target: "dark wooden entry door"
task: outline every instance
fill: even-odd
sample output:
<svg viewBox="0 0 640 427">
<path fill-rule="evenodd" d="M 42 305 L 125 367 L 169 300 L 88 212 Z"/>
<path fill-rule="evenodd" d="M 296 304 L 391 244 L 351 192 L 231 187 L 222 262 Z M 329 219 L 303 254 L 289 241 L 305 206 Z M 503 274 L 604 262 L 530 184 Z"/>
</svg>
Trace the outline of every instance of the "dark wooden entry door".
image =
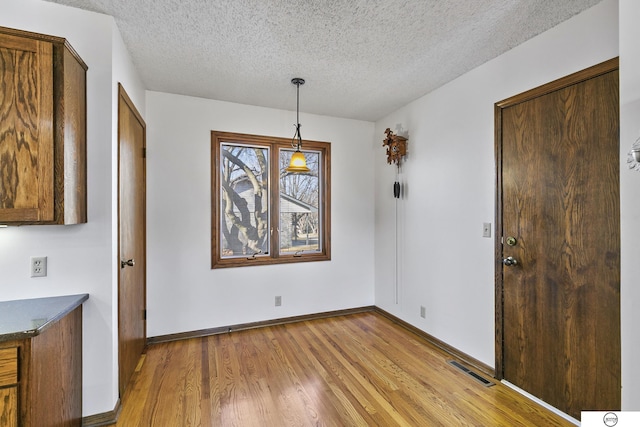
<svg viewBox="0 0 640 427">
<path fill-rule="evenodd" d="M 620 338 L 619 115 L 618 61 L 615 59 L 496 104 L 496 149 L 498 164 L 498 229 L 503 232 L 496 242 L 497 373 L 511 383 L 578 419 L 582 410 L 619 410 L 621 405 Z"/>
<path fill-rule="evenodd" d="M 146 344 L 146 241 L 145 154 L 146 126 L 142 118 L 121 85 L 119 85 L 118 124 L 119 156 L 119 249 L 120 267 L 118 301 L 119 329 L 119 392 L 121 397 L 135 369 Z"/>
</svg>

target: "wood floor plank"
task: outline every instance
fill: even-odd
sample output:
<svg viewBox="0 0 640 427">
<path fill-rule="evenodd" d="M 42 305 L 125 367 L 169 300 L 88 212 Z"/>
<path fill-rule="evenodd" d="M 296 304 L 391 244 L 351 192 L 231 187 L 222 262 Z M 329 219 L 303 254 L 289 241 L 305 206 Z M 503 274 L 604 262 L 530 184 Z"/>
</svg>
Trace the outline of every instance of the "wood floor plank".
<svg viewBox="0 0 640 427">
<path fill-rule="evenodd" d="M 389 421 L 394 420 L 397 425 L 404 426 L 414 425 L 391 404 L 385 393 L 382 384 L 386 381 L 373 371 L 364 372 L 358 367 L 353 354 L 349 354 L 347 345 L 350 340 L 344 340 L 344 335 L 340 334 L 341 339 L 339 344 L 336 334 L 328 334 L 326 330 L 320 331 L 313 322 L 307 325 L 310 332 L 315 334 L 319 341 L 325 344 L 325 350 L 331 354 L 337 376 L 339 380 L 339 387 L 348 391 L 356 398 L 356 403 L 364 409 L 371 408 L 366 415 L 376 414 L 381 421 Z M 392 380 L 386 379 L 387 384 L 392 384 L 386 389 L 392 389 L 396 387 Z M 378 383 L 372 382 L 371 378 L 380 378 Z"/>
<path fill-rule="evenodd" d="M 144 364 L 134 375 L 122 400 L 122 411 L 116 426 L 180 426 L 265 426 L 269 427 L 308 426 L 542 426 L 568 427 L 573 425 L 498 382 L 494 387 L 486 387 L 447 363 L 451 357 L 422 338 L 373 311 L 343 316 L 299 322 L 153 345 L 146 350 Z"/>
<path fill-rule="evenodd" d="M 366 390 L 366 385 L 359 381 L 358 374 L 354 375 L 353 371 L 337 356 L 331 344 L 323 337 L 317 335 L 313 330 L 313 324 L 308 322 L 304 324 L 305 330 L 301 331 L 298 341 L 307 342 L 308 356 L 314 363 L 316 370 L 330 386 L 333 393 L 338 399 L 338 408 L 341 413 L 340 418 L 350 419 L 358 425 L 370 425 L 371 414 L 381 414 L 374 402 L 368 397 L 370 393 Z"/>
<path fill-rule="evenodd" d="M 273 349 L 279 357 L 272 361 L 283 370 L 280 378 L 285 381 L 278 383 L 281 388 L 288 389 L 287 382 L 295 384 L 296 389 L 303 397 L 304 411 L 309 421 L 312 425 L 318 422 L 318 413 L 333 413 L 336 409 L 331 400 L 324 397 L 331 395 L 325 392 L 330 388 L 326 383 L 320 391 L 316 385 L 320 384 L 317 380 L 318 373 L 315 365 L 306 357 L 298 357 L 303 354 L 299 342 L 290 335 L 290 328 L 280 326 L 266 332 L 272 340 Z M 280 345 L 281 341 L 289 344 L 284 346 Z M 292 365 L 299 366 L 295 370 Z"/>
</svg>

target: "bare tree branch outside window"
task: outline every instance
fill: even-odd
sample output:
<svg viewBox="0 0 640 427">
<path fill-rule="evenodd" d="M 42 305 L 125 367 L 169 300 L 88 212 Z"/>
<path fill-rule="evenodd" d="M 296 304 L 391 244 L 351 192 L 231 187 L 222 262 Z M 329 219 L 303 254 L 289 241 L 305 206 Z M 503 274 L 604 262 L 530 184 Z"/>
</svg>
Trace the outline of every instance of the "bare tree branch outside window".
<svg viewBox="0 0 640 427">
<path fill-rule="evenodd" d="M 222 145 L 221 184 L 221 210 L 224 214 L 221 218 L 221 229 L 223 237 L 221 241 L 221 249 L 224 256 L 240 256 L 258 254 L 265 254 L 269 252 L 269 217 L 268 213 L 269 201 L 269 169 L 268 165 L 269 149 L 264 147 L 253 147 L 229 145 Z"/>
</svg>

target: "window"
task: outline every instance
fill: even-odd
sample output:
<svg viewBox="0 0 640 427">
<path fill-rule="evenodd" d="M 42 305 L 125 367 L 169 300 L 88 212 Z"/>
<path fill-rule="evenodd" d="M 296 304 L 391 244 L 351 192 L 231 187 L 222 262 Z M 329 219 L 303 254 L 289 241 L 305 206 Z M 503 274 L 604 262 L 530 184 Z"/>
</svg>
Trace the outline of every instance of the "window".
<svg viewBox="0 0 640 427">
<path fill-rule="evenodd" d="M 330 260 L 330 142 L 303 141 L 302 151 L 305 155 L 310 172 L 305 174 L 292 174 L 285 171 L 294 150 L 289 139 L 212 131 L 212 268 Z"/>
</svg>

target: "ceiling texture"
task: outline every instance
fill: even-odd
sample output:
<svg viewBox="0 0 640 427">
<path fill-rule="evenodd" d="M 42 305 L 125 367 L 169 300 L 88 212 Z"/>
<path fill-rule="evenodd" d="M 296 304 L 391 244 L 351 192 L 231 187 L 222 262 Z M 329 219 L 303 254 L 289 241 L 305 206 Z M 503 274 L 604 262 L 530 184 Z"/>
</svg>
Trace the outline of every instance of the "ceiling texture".
<svg viewBox="0 0 640 427">
<path fill-rule="evenodd" d="M 291 82 L 292 77 L 302 77 L 307 81 L 300 89 L 300 112 L 371 121 L 377 120 L 478 66 L 596 4 L 602 0 L 48 0 L 58 3 L 113 16 L 134 64 L 148 90 L 289 110 L 296 109 L 296 87 Z"/>
</svg>

